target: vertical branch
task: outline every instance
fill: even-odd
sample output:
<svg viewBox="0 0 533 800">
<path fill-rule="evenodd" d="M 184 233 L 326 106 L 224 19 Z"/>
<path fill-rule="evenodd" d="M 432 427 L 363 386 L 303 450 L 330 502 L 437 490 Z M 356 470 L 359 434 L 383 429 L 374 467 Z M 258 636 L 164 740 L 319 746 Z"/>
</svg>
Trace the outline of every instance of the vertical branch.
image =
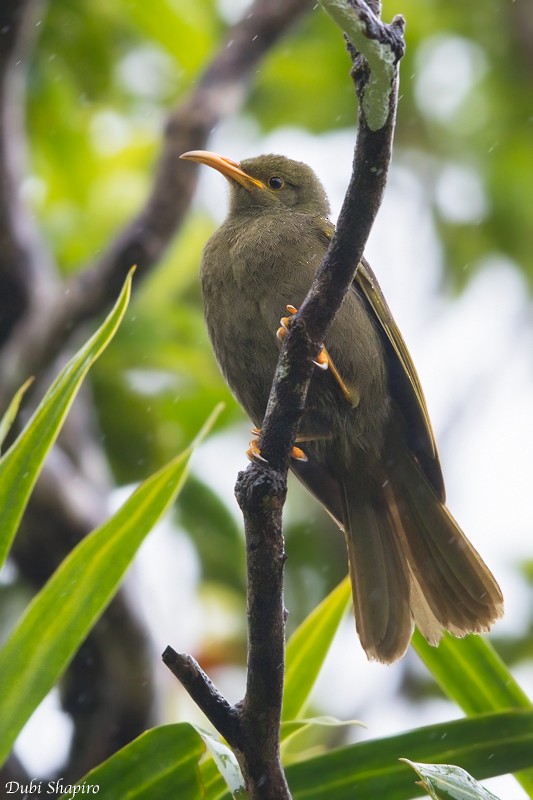
<svg viewBox="0 0 533 800">
<path fill-rule="evenodd" d="M 242 770 L 248 795 L 253 800 L 289 800 L 290 796 L 280 759 L 280 727 L 284 671 L 283 567 L 285 559 L 282 526 L 282 512 L 286 494 L 289 454 L 304 407 L 315 358 L 327 329 L 351 284 L 383 195 L 390 160 L 396 108 L 398 63 L 404 51 L 403 20 L 397 17 L 390 25 L 383 25 L 376 14 L 380 12 L 377 2 L 366 3 L 361 0 L 322 0 L 326 9 L 347 33 L 349 49 L 354 63 L 354 78 L 359 101 L 359 129 L 355 149 L 352 174 L 335 235 L 306 298 L 292 324 L 282 347 L 265 417 L 259 447 L 267 463 L 254 462 L 237 478 L 236 495 L 244 516 L 248 575 L 248 669 L 245 698 L 232 707 L 218 694 L 196 663 L 191 670 L 191 657 L 178 655 L 168 647 L 163 659 L 233 748 Z"/>
<path fill-rule="evenodd" d="M 285 646 L 285 613 L 283 601 L 283 580 L 285 557 L 282 527 L 282 513 L 287 491 L 287 473 L 269 468 L 255 470 L 253 463 L 249 469 L 240 473 L 236 485 L 236 495 L 244 516 L 248 580 L 247 591 L 248 645 L 246 693 L 240 709 L 241 738 L 245 749 L 236 752 L 251 800 L 283 800 L 290 797 L 280 759 L 279 738 L 284 676 Z"/>
</svg>

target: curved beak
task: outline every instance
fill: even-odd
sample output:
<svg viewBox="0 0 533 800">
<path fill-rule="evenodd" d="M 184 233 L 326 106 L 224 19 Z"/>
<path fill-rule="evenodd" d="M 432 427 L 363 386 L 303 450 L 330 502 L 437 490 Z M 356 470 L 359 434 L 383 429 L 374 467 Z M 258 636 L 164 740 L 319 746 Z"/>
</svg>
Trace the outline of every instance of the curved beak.
<svg viewBox="0 0 533 800">
<path fill-rule="evenodd" d="M 244 171 L 240 167 L 237 163 L 225 157 L 209 151 L 199 150 L 185 152 L 179 158 L 189 160 L 204 164 L 217 170 L 227 178 L 235 181 L 246 189 L 258 188 L 265 189 L 265 185 L 259 180 L 249 175 Z"/>
</svg>

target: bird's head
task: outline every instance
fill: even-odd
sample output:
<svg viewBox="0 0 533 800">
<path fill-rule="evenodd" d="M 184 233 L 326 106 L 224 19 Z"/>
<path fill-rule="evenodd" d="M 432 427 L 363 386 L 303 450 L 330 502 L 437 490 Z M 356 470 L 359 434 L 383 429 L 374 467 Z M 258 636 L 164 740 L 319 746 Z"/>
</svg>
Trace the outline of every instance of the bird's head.
<svg viewBox="0 0 533 800">
<path fill-rule="evenodd" d="M 302 162 L 295 161 L 280 155 L 269 154 L 247 159 L 237 163 L 215 153 L 200 150 L 184 153 L 181 158 L 205 164 L 219 171 L 228 179 L 230 187 L 230 213 L 254 212 L 259 213 L 291 210 L 316 214 L 322 217 L 327 217 L 329 213 L 329 204 L 324 188 L 311 168 Z"/>
</svg>

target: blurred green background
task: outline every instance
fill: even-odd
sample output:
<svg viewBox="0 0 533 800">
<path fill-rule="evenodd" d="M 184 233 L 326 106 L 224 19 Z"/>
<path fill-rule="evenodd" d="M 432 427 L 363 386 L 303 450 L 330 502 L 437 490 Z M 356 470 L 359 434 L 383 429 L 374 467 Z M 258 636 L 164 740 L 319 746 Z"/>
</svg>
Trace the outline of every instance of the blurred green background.
<svg viewBox="0 0 533 800">
<path fill-rule="evenodd" d="M 465 4 L 462 0 L 384 0 L 383 18 L 401 13 L 407 18 L 407 52 L 401 68 L 401 88 L 394 160 L 408 186 L 414 185 L 432 231 L 427 270 L 433 269 L 432 302 L 446 302 L 453 323 L 453 309 L 485 269 L 502 264 L 513 277 L 518 299 L 508 314 L 511 330 L 520 323 L 519 344 L 525 359 L 517 366 L 516 391 L 533 398 L 530 352 L 532 333 L 530 290 L 533 284 L 533 107 L 533 7 L 528 0 L 487 0 Z M 186 95 L 229 27 L 246 7 L 240 0 L 112 0 L 53 0 L 36 22 L 36 46 L 29 76 L 27 112 L 31 170 L 21 189 L 65 275 L 87 266 L 141 205 L 149 190 L 167 113 Z M 235 463 L 244 467 L 247 423 L 223 383 L 211 353 L 203 322 L 198 272 L 202 246 L 218 223 L 202 195 L 160 265 L 141 286 L 117 338 L 95 367 L 91 378 L 98 424 L 117 487 L 143 479 L 186 445 L 219 399 L 227 404 L 217 428 L 216 444 L 202 451 L 175 515 L 175 530 L 194 572 L 190 597 L 198 602 L 195 654 L 207 669 L 236 669 L 238 686 L 245 652 L 244 554 L 241 527 L 230 496 L 222 492 L 217 474 Z M 320 153 L 323 179 L 337 158 L 331 132 L 354 139 L 356 113 L 348 59 L 339 30 L 317 7 L 274 48 L 257 70 L 243 109 L 217 136 L 232 147 L 231 158 L 252 154 L 271 141 L 312 141 Z M 291 630 L 346 572 L 344 543 L 319 509 L 294 487 L 287 512 L 287 604 Z M 522 589 L 512 619 L 494 641 L 508 661 L 531 671 L 533 616 L 530 609 L 532 564 L 525 551 L 509 560 Z M 396 672 L 385 673 L 377 666 L 375 682 L 386 678 L 401 695 L 391 716 L 403 727 L 410 725 L 403 705 L 435 691 L 413 659 L 408 658 Z M 481 317 L 481 349 L 490 348 L 492 315 Z M 465 390 L 443 372 L 437 379 L 452 397 Z M 486 458 L 499 460 L 491 427 L 485 429 Z M 349 716 L 364 714 L 363 700 L 342 700 Z M 153 610 L 148 604 L 142 609 L 149 628 L 158 629 Z M 496 417 L 502 424 L 513 409 L 504 399 Z M 463 442 L 443 430 L 462 461 Z M 225 188 L 219 179 L 216 204 L 223 206 Z M 416 223 L 403 234 L 415 240 L 421 235 Z M 498 364 L 486 368 L 498 386 Z M 531 516 L 520 521 L 519 530 L 531 530 Z M 350 160 L 335 172 L 348 179 Z M 503 361 L 514 355 L 511 335 L 508 353 L 498 354 Z M 498 285 L 488 307 L 498 307 Z M 339 679 L 341 686 L 353 679 L 351 673 Z M 447 411 L 451 427 L 457 408 Z M 531 443 L 531 426 L 522 433 Z M 373 263 L 379 276 L 384 266 Z"/>
</svg>

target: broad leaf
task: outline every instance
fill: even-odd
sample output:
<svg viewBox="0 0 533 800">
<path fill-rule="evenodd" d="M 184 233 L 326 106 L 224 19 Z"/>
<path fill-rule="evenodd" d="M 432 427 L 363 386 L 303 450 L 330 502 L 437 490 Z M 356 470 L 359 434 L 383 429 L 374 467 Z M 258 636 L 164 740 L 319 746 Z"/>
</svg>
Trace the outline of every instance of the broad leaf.
<svg viewBox="0 0 533 800">
<path fill-rule="evenodd" d="M 219 740 L 198 727 L 185 723 L 160 726 L 148 731 L 85 775 L 77 784 L 82 787 L 99 787 L 98 796 L 109 800 L 126 797 L 130 800 L 155 800 L 171 798 L 215 800 L 224 796 L 229 798 L 228 787 L 233 798 L 245 797 L 242 776 L 232 751 Z M 79 797 L 82 793 L 72 791 L 61 796 L 68 798 Z M 213 758 L 205 760 L 206 750 L 210 752 Z"/>
<path fill-rule="evenodd" d="M 413 762 L 408 759 L 401 759 L 414 769 L 422 779 L 421 784 L 433 800 L 500 800 L 476 781 L 464 770 L 453 765 L 439 764 L 430 764 Z"/>
<path fill-rule="evenodd" d="M 194 727 L 186 723 L 161 726 L 146 732 L 91 771 L 78 782 L 87 795 L 90 789 L 99 789 L 93 792 L 101 800 L 166 800 L 170 798 L 188 800 L 199 800 L 204 797 L 199 777 L 198 762 L 205 751 L 204 742 Z M 66 800 L 86 796 L 80 791 L 61 794 Z"/>
</svg>

